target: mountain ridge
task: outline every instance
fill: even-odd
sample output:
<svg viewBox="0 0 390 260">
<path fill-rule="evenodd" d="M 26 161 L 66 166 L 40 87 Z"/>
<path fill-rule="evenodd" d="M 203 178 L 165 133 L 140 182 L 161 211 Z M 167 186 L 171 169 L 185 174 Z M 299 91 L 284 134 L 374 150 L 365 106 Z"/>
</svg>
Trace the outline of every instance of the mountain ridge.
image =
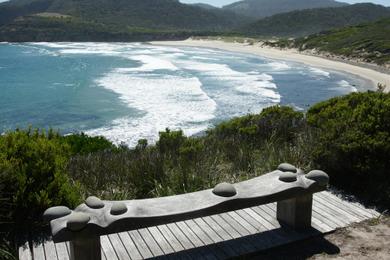
<svg viewBox="0 0 390 260">
<path fill-rule="evenodd" d="M 390 9 L 383 6 L 369 3 L 364 3 L 338 7 L 322 8 L 292 11 L 293 12 L 279 14 L 261 19 L 255 22 L 240 28 L 240 32 L 252 36 L 258 35 L 265 36 L 297 37 L 308 35 L 342 27 L 356 25 L 362 23 L 371 22 L 386 17 L 390 17 Z"/>
<path fill-rule="evenodd" d="M 157 29 L 175 29 L 198 30 L 226 30 L 248 22 L 248 19 L 229 11 L 217 9 L 213 10 L 207 10 L 204 8 L 183 4 L 176 0 L 148 0 L 147 2 L 143 0 L 118 0 L 114 1 L 106 0 L 13 0 L 9 2 L 0 4 L 0 24 L 4 24 L 12 22 L 16 17 L 45 12 L 56 13 L 73 16 L 88 22 L 95 22 L 107 24 L 115 24 L 123 26 L 152 28 Z"/>
<path fill-rule="evenodd" d="M 279 13 L 283 13 L 298 10 L 327 7 L 339 7 L 344 6 L 349 4 L 332 0 L 271 0 L 273 1 L 265 0 L 245 0 L 237 2 L 222 7 L 222 9 L 232 11 L 238 14 L 258 19 L 271 16 Z"/>
</svg>

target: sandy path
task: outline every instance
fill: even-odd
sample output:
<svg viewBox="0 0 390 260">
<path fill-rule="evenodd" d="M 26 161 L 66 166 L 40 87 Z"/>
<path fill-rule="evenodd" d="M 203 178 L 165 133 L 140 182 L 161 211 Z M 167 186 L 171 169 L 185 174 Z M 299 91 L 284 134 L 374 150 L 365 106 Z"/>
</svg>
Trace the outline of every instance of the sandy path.
<svg viewBox="0 0 390 260">
<path fill-rule="evenodd" d="M 290 61 L 299 62 L 312 66 L 327 69 L 341 71 L 353 74 L 359 76 L 372 82 L 375 87 L 376 87 L 378 83 L 386 85 L 385 92 L 390 93 L 390 74 L 379 72 L 371 69 L 350 64 L 309 55 L 302 54 L 295 50 L 282 50 L 274 48 L 257 45 L 250 45 L 239 43 L 234 43 L 212 40 L 195 40 L 189 39 L 184 41 L 166 41 L 152 42 L 150 43 L 155 45 L 176 46 L 185 46 L 198 47 L 213 48 L 230 51 L 252 54 L 274 59 L 286 60 Z"/>
</svg>

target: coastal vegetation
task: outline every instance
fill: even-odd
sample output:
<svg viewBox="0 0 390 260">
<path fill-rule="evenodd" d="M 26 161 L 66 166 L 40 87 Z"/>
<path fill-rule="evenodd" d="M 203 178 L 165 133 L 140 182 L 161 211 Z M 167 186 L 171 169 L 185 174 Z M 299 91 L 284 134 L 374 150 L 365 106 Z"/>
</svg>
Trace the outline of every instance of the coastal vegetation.
<svg viewBox="0 0 390 260">
<path fill-rule="evenodd" d="M 207 131 L 203 137 L 186 137 L 181 130 L 174 131 L 167 129 L 160 133 L 160 137 L 156 144 L 148 145 L 147 140 L 140 140 L 135 148 L 114 145 L 103 137 L 91 137 L 81 134 L 62 136 L 55 131 L 33 129 L 9 131 L 0 137 L 0 167 L 1 221 L 2 239 L 26 232 L 34 227 L 42 227 L 41 214 L 48 207 L 61 204 L 73 207 L 90 195 L 95 195 L 104 199 L 133 199 L 154 197 L 177 194 L 209 188 L 222 181 L 235 182 L 263 174 L 272 170 L 280 163 L 287 161 L 300 167 L 306 171 L 316 168 L 324 170 L 329 174 L 332 186 L 352 193 L 360 199 L 368 203 L 374 203 L 388 209 L 390 205 L 390 194 L 389 161 L 387 156 L 390 152 L 390 95 L 376 92 L 355 93 L 316 104 L 305 113 L 295 111 L 289 107 L 274 106 L 264 109 L 260 114 L 252 114 L 226 121 Z"/>
<path fill-rule="evenodd" d="M 0 3 L 0 41 L 14 42 L 37 41 L 127 41 L 180 40 L 193 36 L 220 36 L 233 35 L 245 37 L 267 38 L 280 37 L 301 37 L 334 29 L 373 21 L 390 16 L 390 9 L 383 6 L 366 3 L 350 5 L 330 0 L 313 1 L 309 0 L 290 1 L 282 0 L 242 1 L 220 8 L 204 5 L 187 5 L 174 0 L 151 0 L 146 2 L 142 0 L 125 0 L 117 1 L 101 0 L 97 1 L 87 0 L 78 1 L 72 0 L 67 1 L 57 0 L 12 0 L 5 3 Z"/>
<path fill-rule="evenodd" d="M 320 52 L 327 52 L 333 54 L 375 63 L 388 66 L 390 62 L 390 18 L 385 18 L 374 22 L 362 24 L 329 31 L 294 40 L 292 43 L 293 46 L 302 50 L 307 50 L 314 49 Z"/>
<path fill-rule="evenodd" d="M 331 7 L 341 7 L 347 5 L 346 3 L 336 1 L 332 0 L 297 0 L 292 1 L 288 0 L 271 0 L 273 1 L 265 0 L 244 0 L 242 1 L 238 1 L 223 7 L 224 10 L 232 11 L 238 14 L 259 19 L 267 17 L 281 13 L 285 13 L 298 10 Z"/>
<path fill-rule="evenodd" d="M 264 18 L 238 29 L 237 33 L 243 34 L 247 36 L 278 37 L 301 37 L 334 29 L 375 21 L 384 18 L 390 18 L 390 9 L 383 6 L 369 3 L 364 3 L 362 4 L 357 4 L 340 7 L 336 7 L 309 9 L 302 10 L 278 14 L 270 17 Z"/>
<path fill-rule="evenodd" d="M 60 0 L 13 0 L 9 2 L 0 4 L 0 24 L 6 25 L 21 17 L 44 13 L 54 13 L 73 17 L 88 23 L 92 23 L 103 24 L 117 28 L 126 27 L 136 27 L 152 29 L 169 30 L 176 29 L 174 30 L 219 31 L 229 29 L 243 24 L 247 22 L 248 18 L 237 15 L 233 12 L 216 9 L 214 10 L 207 10 L 201 7 L 183 4 L 175 0 L 121 0 L 117 1 L 103 0 L 70 0 L 66 1 Z"/>
<path fill-rule="evenodd" d="M 187 38 L 196 33 L 187 31 L 160 30 L 136 27 L 124 27 L 112 25 L 108 25 L 96 22 L 88 22 L 77 18 L 71 17 L 36 15 L 31 15 L 20 18 L 4 26 L 0 26 L 0 37 L 1 41 L 13 42 L 40 41 L 103 41 L 107 42 L 128 41 L 133 41 L 170 40 L 182 40 Z"/>
</svg>

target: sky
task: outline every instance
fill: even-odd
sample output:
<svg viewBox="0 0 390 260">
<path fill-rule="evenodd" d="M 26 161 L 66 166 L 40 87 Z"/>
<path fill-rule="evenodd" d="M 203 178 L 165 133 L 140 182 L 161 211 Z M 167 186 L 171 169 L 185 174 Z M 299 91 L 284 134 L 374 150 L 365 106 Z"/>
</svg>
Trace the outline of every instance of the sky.
<svg viewBox="0 0 390 260">
<path fill-rule="evenodd" d="M 224 5 L 230 4 L 231 3 L 239 1 L 237 0 L 179 0 L 183 3 L 207 3 L 216 6 L 220 7 Z M 390 6 L 390 0 L 337 0 L 341 2 L 353 3 L 372 2 L 378 4 L 384 5 L 386 6 Z"/>
</svg>

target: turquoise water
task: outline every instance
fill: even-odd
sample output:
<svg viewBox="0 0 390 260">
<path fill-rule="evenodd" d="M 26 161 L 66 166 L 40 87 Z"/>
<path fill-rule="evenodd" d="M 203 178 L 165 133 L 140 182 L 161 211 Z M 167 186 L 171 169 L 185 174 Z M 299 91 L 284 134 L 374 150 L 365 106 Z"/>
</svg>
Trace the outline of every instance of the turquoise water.
<svg viewBox="0 0 390 260">
<path fill-rule="evenodd" d="M 192 135 L 200 132 L 223 120 L 250 113 L 255 113 L 268 106 L 276 104 L 290 105 L 299 110 L 305 110 L 310 105 L 332 97 L 370 88 L 368 82 L 351 75 L 309 67 L 298 63 L 272 60 L 255 56 L 202 48 L 153 46 L 145 44 L 111 43 L 44 43 L 14 44 L 2 43 L 0 47 L 0 133 L 17 127 L 24 128 L 30 125 L 43 128 L 52 127 L 66 133 L 83 131 L 92 135 L 103 135 L 116 143 L 124 142 L 132 147 L 141 137 L 155 142 L 158 132 L 168 127 L 172 129 L 183 129 L 187 135 Z"/>
</svg>

